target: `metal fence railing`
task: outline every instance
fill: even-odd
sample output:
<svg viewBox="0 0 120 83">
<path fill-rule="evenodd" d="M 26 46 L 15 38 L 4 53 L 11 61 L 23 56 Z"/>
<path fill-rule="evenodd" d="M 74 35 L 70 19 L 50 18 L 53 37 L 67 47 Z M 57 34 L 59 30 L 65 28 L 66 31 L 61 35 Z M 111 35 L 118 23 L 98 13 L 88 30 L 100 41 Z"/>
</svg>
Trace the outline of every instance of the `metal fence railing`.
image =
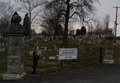
<svg viewBox="0 0 120 83">
<path fill-rule="evenodd" d="M 84 61 L 84 60 L 87 60 L 88 58 L 90 58 L 93 56 L 97 53 L 99 52 L 99 58 L 101 58 L 99 60 L 100 65 L 102 63 L 102 47 L 101 46 L 99 50 L 94 51 L 94 52 L 83 58 L 80 59 L 77 59 L 77 60 L 68 60 L 68 61 L 72 61 L 73 64 L 73 67 L 75 63 L 76 63 L 77 61 Z M 36 68 L 37 68 L 38 61 L 40 57 L 35 52 L 33 52 L 33 71 L 32 74 L 35 74 L 36 73 Z M 59 61 L 60 66 L 62 68 L 62 64 L 64 64 L 62 63 L 63 60 L 57 60 L 55 59 L 55 60 L 43 59 L 47 61 L 55 61 L 55 62 L 58 62 Z M 67 60 L 66 61 L 67 61 Z"/>
</svg>

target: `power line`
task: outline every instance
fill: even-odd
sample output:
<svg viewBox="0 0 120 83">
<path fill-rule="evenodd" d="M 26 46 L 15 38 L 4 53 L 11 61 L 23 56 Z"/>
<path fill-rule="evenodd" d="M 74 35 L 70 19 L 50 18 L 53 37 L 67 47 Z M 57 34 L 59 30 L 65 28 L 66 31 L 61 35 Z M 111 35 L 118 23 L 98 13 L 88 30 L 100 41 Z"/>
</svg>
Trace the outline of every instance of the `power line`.
<svg viewBox="0 0 120 83">
<path fill-rule="evenodd" d="M 114 29 L 115 27 L 115 38 L 114 42 L 116 43 L 116 32 L 118 23 L 117 22 L 118 12 L 118 8 L 120 8 L 120 7 L 116 7 L 118 6 L 112 8 L 116 8 L 116 16 L 114 24 L 115 24 L 114 27 L 115 25 Z"/>
</svg>

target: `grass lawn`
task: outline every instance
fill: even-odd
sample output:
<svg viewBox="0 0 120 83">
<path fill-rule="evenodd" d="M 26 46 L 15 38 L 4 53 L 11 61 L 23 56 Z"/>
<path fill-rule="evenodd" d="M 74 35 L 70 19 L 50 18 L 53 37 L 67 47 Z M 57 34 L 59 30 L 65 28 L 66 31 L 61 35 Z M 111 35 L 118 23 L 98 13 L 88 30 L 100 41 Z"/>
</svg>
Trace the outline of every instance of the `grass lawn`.
<svg viewBox="0 0 120 83">
<path fill-rule="evenodd" d="M 120 44 L 116 43 L 115 45 L 114 43 L 114 60 L 116 64 L 120 64 Z"/>
<path fill-rule="evenodd" d="M 95 67 L 100 66 L 105 64 L 99 64 L 100 60 L 100 47 L 104 48 L 103 49 L 103 58 L 104 56 L 105 45 L 105 41 L 102 37 L 101 40 L 103 40 L 99 43 L 98 43 L 97 39 L 94 41 L 91 39 L 82 39 L 82 40 L 79 47 L 78 42 L 79 42 L 78 40 L 69 38 L 68 41 L 69 45 L 65 48 L 77 48 L 78 50 L 77 62 L 76 63 L 73 67 L 72 63 L 71 65 L 71 61 L 63 61 L 62 69 L 61 67 L 60 69 L 60 65 L 55 65 L 57 64 L 57 59 L 56 60 L 56 61 L 51 61 L 49 60 L 49 56 L 55 56 L 57 58 L 56 54 L 57 56 L 59 53 L 59 51 L 57 51 L 54 49 L 54 45 L 51 43 L 54 42 L 57 48 L 63 48 L 62 44 L 61 46 L 62 40 L 53 40 L 52 42 L 48 41 L 45 42 L 43 39 L 39 38 L 34 38 L 34 40 L 33 41 L 29 41 L 25 42 L 24 49 L 25 47 L 24 64 L 24 69 L 27 74 L 26 78 L 30 78 L 30 77 L 46 75 L 58 73 L 62 72 L 75 70 L 78 69 L 82 69 Z M 33 62 L 33 58 L 29 56 L 29 51 L 34 50 L 36 53 L 36 47 L 39 46 L 39 49 L 43 51 L 42 52 L 43 55 L 46 59 L 46 64 L 42 64 L 42 60 L 40 57 L 36 71 L 36 75 L 32 75 L 32 70 L 33 72 L 32 66 Z M 6 73 L 7 71 L 7 45 L 3 45 L 5 46 L 0 46 L 6 48 L 6 51 L 4 52 L 0 52 L 0 77 L 2 80 L 2 75 Z M 120 63 L 120 52 L 120 48 L 119 44 L 115 44 L 114 47 L 114 55 L 115 63 Z M 47 51 L 44 51 L 44 47 L 46 46 L 47 47 Z M 89 43 L 89 45 L 87 42 L 95 42 L 96 44 Z M 35 43 L 37 42 L 38 42 L 36 46 Z M 82 49 L 79 48 L 81 45 Z M 1 40 L 0 42 L 2 42 Z M 50 50 L 52 51 L 49 51 Z"/>
</svg>

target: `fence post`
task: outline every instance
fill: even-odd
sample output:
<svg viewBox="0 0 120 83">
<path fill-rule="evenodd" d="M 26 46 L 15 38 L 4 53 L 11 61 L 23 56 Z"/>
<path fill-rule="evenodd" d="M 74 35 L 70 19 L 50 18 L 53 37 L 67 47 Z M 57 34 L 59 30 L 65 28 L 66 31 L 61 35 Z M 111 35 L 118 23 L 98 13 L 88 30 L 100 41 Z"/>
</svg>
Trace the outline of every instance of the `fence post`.
<svg viewBox="0 0 120 83">
<path fill-rule="evenodd" d="M 102 47 L 100 47 L 100 64 L 102 64 Z"/>
<path fill-rule="evenodd" d="M 36 60 L 36 55 L 34 51 L 33 53 L 33 73 L 31 74 L 35 74 L 36 70 L 36 62 L 37 58 Z"/>
<path fill-rule="evenodd" d="M 16 12 L 12 15 L 11 22 L 8 27 L 5 27 L 7 28 L 3 31 L 4 33 L 4 37 L 5 35 L 8 39 L 8 51 L 7 62 L 7 66 L 6 64 L 7 68 L 7 73 L 3 75 L 3 78 L 1 79 L 6 80 L 19 80 L 23 78 L 26 74 L 24 71 L 24 62 L 23 64 L 24 60 L 24 40 L 25 34 L 27 37 L 28 33 L 28 29 L 30 28 L 22 27 L 24 26 L 20 24 L 21 20 L 21 18 L 17 12 Z M 25 22 L 26 24 L 26 20 L 24 20 Z"/>
<path fill-rule="evenodd" d="M 61 62 L 60 66 L 62 69 L 62 59 Z"/>
<path fill-rule="evenodd" d="M 38 65 L 39 56 L 35 54 L 37 53 L 33 52 L 33 73 L 31 74 L 35 74 L 36 73 L 37 63 Z"/>
</svg>

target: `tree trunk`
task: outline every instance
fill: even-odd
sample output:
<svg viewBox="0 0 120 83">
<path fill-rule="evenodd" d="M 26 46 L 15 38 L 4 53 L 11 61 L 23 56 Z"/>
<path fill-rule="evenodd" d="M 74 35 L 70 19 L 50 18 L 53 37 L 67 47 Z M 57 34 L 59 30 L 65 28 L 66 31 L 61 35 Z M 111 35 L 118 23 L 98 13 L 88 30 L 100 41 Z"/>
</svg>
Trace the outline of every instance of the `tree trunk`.
<svg viewBox="0 0 120 83">
<path fill-rule="evenodd" d="M 56 39 L 56 31 L 57 27 L 55 27 L 54 32 L 54 38 L 52 39 Z"/>
<path fill-rule="evenodd" d="M 31 6 L 29 0 L 28 0 L 29 8 L 28 12 L 29 11 L 30 24 L 29 31 L 29 37 L 31 40 L 31 23 L 32 25 L 31 18 Z"/>
<path fill-rule="evenodd" d="M 65 27 L 63 40 L 63 46 L 67 47 L 66 46 L 68 45 L 67 41 L 68 35 L 68 24 L 69 20 L 70 8 L 70 3 L 69 5 L 70 0 L 67 0 L 67 9 L 65 17 L 66 18 L 65 21 Z"/>
<path fill-rule="evenodd" d="M 58 21 L 56 19 L 56 22 L 54 30 L 54 38 L 52 39 L 56 39 L 56 33 L 58 26 Z"/>
</svg>

